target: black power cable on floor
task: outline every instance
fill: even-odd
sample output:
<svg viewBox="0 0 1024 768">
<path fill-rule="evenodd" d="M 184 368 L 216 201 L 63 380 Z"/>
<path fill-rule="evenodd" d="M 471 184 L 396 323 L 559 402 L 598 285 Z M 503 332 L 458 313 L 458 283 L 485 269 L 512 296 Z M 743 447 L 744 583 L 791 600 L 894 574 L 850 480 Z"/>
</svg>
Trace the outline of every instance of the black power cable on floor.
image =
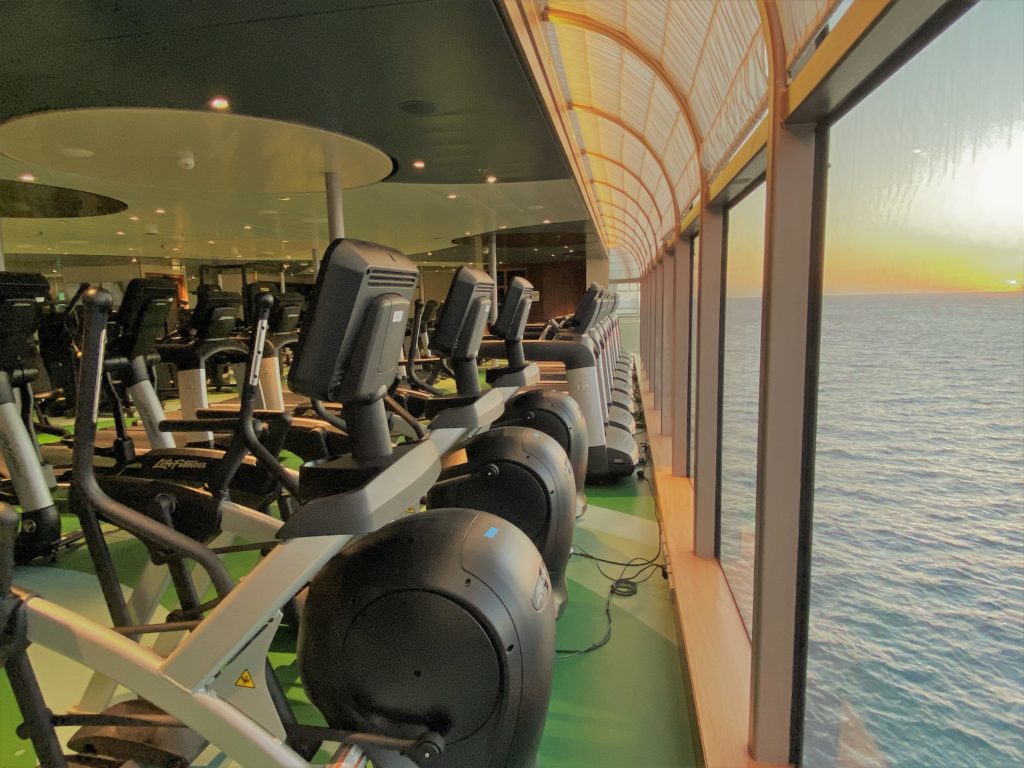
<svg viewBox="0 0 1024 768">
<path fill-rule="evenodd" d="M 634 557 L 627 561 L 621 561 L 598 557 L 575 545 L 571 548 L 571 556 L 589 560 L 594 563 L 600 574 L 610 582 L 609 589 L 603 607 L 606 619 L 606 630 L 600 639 L 583 648 L 573 649 L 556 649 L 556 659 L 565 659 L 593 652 L 607 645 L 611 638 L 613 625 L 611 610 L 612 600 L 617 597 L 624 598 L 632 597 L 638 593 L 640 585 L 649 580 L 658 571 L 667 579 L 667 563 L 662 561 L 663 549 L 663 539 L 659 517 L 658 522 L 658 552 L 651 558 Z M 618 576 L 611 575 L 603 569 L 602 565 L 622 566 Z"/>
</svg>

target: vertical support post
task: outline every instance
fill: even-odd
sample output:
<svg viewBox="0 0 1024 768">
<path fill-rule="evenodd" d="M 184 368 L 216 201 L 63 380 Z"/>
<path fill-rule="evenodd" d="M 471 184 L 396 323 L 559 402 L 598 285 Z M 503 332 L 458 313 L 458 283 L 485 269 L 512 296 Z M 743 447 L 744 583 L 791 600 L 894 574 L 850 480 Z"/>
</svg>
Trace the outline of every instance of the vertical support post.
<svg viewBox="0 0 1024 768">
<path fill-rule="evenodd" d="M 325 185 L 327 205 L 329 239 L 333 241 L 344 237 L 344 220 L 341 177 L 337 171 L 327 171 L 325 175 Z"/>
<path fill-rule="evenodd" d="M 823 218 L 827 159 L 827 132 L 810 127 L 788 128 L 779 121 L 770 126 L 766 210 L 764 300 L 761 348 L 762 362 L 760 392 L 752 650 L 751 750 L 756 759 L 771 762 L 799 761 L 800 739 L 790 739 L 802 726 L 807 614 L 809 595 L 809 554 L 813 483 Z"/>
<path fill-rule="evenodd" d="M 311 249 L 311 264 L 313 272 L 314 282 L 319 271 L 320 263 L 320 259 L 319 250 L 316 246 Z"/>
<path fill-rule="evenodd" d="M 695 555 L 712 558 L 717 555 L 717 520 L 719 512 L 720 479 L 721 383 L 721 348 L 724 316 L 726 231 L 724 210 L 709 207 L 706 195 L 702 194 L 700 221 L 700 261 L 698 313 L 696 423 L 694 481 L 695 500 L 694 531 Z"/>
<path fill-rule="evenodd" d="M 641 362 L 646 363 L 646 353 L 645 349 L 646 343 L 646 311 L 647 307 L 646 276 L 642 272 L 639 281 L 639 323 L 640 333 L 639 350 Z"/>
<path fill-rule="evenodd" d="M 3 248 L 3 220 L 0 216 L 0 271 L 4 271 L 6 269 L 5 254 Z"/>
<path fill-rule="evenodd" d="M 674 274 L 674 300 L 675 308 L 673 329 L 671 334 L 674 339 L 673 377 L 675 383 L 673 392 L 672 457 L 672 475 L 685 477 L 689 472 L 689 442 L 690 420 L 690 387 L 692 288 L 693 265 L 691 239 L 687 238 L 677 243 L 675 251 Z"/>
<path fill-rule="evenodd" d="M 655 267 L 654 310 L 654 315 L 652 319 L 652 327 L 654 331 L 652 342 L 653 371 L 652 380 L 652 386 L 654 393 L 654 401 L 655 409 L 660 411 L 662 406 L 663 390 L 661 385 L 663 362 L 663 356 L 660 342 L 663 337 L 664 331 L 663 323 L 664 317 L 664 294 L 663 290 L 664 278 L 664 270 L 663 261 L 659 261 Z"/>
<path fill-rule="evenodd" d="M 640 284 L 640 358 L 646 368 L 649 357 L 647 355 L 647 338 L 650 333 L 650 329 L 647 324 L 647 318 L 650 313 L 650 292 L 647 288 L 650 284 L 647 278 L 646 271 Z"/>
<path fill-rule="evenodd" d="M 280 273 L 280 289 L 281 293 L 286 293 L 286 269 L 282 266 Z"/>
<path fill-rule="evenodd" d="M 674 337 L 675 313 L 677 298 L 674 294 L 675 243 L 667 249 L 663 258 L 662 304 L 663 310 L 662 324 L 663 332 L 659 340 L 662 361 L 660 385 L 662 390 L 661 421 L 660 430 L 663 435 L 671 433 L 673 425 L 673 411 L 676 399 L 673 379 L 676 342 Z"/>
<path fill-rule="evenodd" d="M 498 314 L 498 290 L 497 249 L 497 235 L 493 231 L 490 236 L 489 251 L 489 263 L 490 273 L 493 282 L 492 289 L 492 296 L 489 321 L 493 324 L 497 320 Z"/>
</svg>

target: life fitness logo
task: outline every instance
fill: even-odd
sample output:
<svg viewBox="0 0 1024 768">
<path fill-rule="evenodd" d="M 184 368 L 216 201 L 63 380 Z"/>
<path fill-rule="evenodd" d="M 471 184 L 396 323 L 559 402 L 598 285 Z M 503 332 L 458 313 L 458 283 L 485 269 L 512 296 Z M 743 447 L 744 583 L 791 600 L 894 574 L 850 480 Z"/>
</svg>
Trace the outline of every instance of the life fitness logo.
<svg viewBox="0 0 1024 768">
<path fill-rule="evenodd" d="M 207 462 L 195 459 L 181 458 L 163 458 L 154 463 L 153 468 L 159 470 L 205 470 L 207 466 Z"/>
</svg>

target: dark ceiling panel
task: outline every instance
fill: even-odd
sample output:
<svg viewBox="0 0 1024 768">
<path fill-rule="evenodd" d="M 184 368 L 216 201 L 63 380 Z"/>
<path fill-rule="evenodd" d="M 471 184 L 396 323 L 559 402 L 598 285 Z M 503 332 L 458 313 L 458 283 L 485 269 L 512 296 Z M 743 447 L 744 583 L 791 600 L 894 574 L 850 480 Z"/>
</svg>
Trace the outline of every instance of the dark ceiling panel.
<svg viewBox="0 0 1024 768">
<path fill-rule="evenodd" d="M 414 2 L 300 0 L 284 4 L 246 0 L 194 0 L 162 3 L 149 0 L 36 2 L 32 0 L 6 0 L 0 32 L 0 121 L 35 111 L 81 107 L 128 106 L 204 109 L 206 100 L 218 93 L 230 98 L 233 112 L 306 124 L 368 140 L 393 156 L 399 164 L 392 182 L 473 183 L 490 171 L 506 182 L 570 177 L 566 162 L 494 4 L 486 0 L 421 0 Z M 437 106 L 433 114 L 412 114 L 399 106 L 413 100 Z M 426 160 L 426 170 L 412 170 L 412 159 Z"/>
</svg>

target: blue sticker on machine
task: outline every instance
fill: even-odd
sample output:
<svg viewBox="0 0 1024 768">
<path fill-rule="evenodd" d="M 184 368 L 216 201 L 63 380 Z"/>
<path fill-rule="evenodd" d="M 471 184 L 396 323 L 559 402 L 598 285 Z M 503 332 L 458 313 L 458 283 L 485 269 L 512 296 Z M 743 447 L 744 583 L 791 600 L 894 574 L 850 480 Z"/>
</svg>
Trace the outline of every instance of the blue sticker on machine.
<svg viewBox="0 0 1024 768">
<path fill-rule="evenodd" d="M 498 534 L 499 530 L 497 527 L 492 526 L 492 527 L 488 529 L 485 533 L 485 538 L 494 538 Z"/>
</svg>

